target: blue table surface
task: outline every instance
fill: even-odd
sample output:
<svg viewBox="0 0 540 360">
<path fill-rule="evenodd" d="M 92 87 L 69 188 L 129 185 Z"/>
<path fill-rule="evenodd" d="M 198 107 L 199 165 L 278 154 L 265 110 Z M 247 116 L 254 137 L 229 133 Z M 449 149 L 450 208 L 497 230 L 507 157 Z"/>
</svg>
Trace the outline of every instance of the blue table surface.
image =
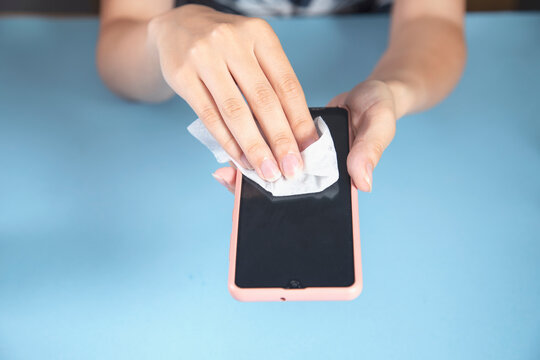
<svg viewBox="0 0 540 360">
<path fill-rule="evenodd" d="M 94 50 L 97 33 L 97 19 L 1 18 L 0 23 L 0 359 L 462 359 L 540 359 L 540 18 L 540 14 L 474 14 L 467 17 L 469 56 L 464 77 L 453 94 L 435 109 L 399 120 L 397 136 L 374 173 L 374 193 L 359 195 L 364 291 L 353 302 L 239 303 L 227 291 L 228 252 L 233 197 L 209 175 L 218 166 L 211 154 L 187 133 L 185 128 L 196 116 L 180 98 L 158 105 L 133 104 L 117 98 L 100 83 L 94 64 Z M 320 106 L 367 75 L 386 46 L 388 18 L 384 16 L 355 16 L 338 18 L 270 19 L 300 79 L 310 105 Z"/>
</svg>

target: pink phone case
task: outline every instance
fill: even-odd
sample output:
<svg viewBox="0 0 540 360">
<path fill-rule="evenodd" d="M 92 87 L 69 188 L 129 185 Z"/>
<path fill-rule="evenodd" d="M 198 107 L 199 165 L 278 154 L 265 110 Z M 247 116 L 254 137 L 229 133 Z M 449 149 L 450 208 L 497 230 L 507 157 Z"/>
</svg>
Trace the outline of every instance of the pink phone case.
<svg viewBox="0 0 540 360">
<path fill-rule="evenodd" d="M 240 288 L 235 283 L 236 256 L 241 187 L 242 183 L 242 174 L 238 170 L 236 180 L 235 197 L 233 213 L 233 226 L 231 235 L 228 284 L 229 290 L 232 296 L 239 301 L 322 301 L 351 300 L 357 297 L 362 291 L 362 275 L 360 241 L 358 211 L 358 191 L 351 180 L 351 197 L 353 236 L 353 248 L 355 281 L 350 287 L 311 287 L 300 289 L 272 288 Z M 349 130 L 349 144 L 352 143 L 350 128 Z"/>
</svg>

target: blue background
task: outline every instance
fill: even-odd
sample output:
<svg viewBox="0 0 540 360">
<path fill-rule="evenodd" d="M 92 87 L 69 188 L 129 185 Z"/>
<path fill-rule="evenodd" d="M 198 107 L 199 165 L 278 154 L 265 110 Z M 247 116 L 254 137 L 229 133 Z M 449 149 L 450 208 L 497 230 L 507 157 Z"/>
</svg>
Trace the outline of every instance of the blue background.
<svg viewBox="0 0 540 360">
<path fill-rule="evenodd" d="M 358 196 L 365 290 L 354 302 L 274 303 L 239 303 L 227 291 L 228 250 L 233 197 L 209 175 L 217 166 L 211 154 L 184 130 L 196 116 L 180 98 L 158 105 L 133 104 L 117 98 L 100 83 L 93 61 L 98 22 L 94 19 L 0 18 L 0 359 L 363 359 L 540 359 L 540 14 L 469 15 L 467 22 L 469 57 L 464 77 L 454 93 L 437 108 L 399 120 L 397 136 L 374 173 L 374 192 Z M 388 19 L 380 15 L 333 18 L 271 20 L 302 83 L 311 106 L 321 106 L 368 75 L 386 45 Z"/>
</svg>

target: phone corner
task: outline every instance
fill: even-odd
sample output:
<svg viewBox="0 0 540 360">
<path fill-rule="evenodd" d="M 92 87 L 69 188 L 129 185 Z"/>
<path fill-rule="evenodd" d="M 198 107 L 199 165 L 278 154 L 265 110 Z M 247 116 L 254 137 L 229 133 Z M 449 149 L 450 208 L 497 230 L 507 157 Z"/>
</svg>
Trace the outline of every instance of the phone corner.
<svg viewBox="0 0 540 360">
<path fill-rule="evenodd" d="M 231 296 L 236 300 L 241 302 L 245 302 L 246 300 L 242 295 L 244 294 L 243 293 L 242 289 L 237 286 L 234 282 L 235 281 L 229 281 L 228 286 L 228 290 Z"/>
<path fill-rule="evenodd" d="M 363 283 L 361 277 L 359 280 L 355 281 L 352 285 L 348 287 L 345 296 L 346 294 L 346 300 L 353 300 L 357 298 L 361 293 L 363 289 Z"/>
</svg>

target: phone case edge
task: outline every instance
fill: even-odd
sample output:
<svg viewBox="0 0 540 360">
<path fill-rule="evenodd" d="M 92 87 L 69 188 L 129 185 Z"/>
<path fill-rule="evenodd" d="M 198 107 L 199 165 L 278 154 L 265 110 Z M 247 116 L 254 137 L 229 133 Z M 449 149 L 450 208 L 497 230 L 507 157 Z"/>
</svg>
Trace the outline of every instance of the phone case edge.
<svg viewBox="0 0 540 360">
<path fill-rule="evenodd" d="M 349 287 L 314 287 L 302 289 L 268 288 L 258 288 L 246 289 L 238 287 L 235 283 L 236 254 L 239 216 L 240 206 L 240 196 L 242 181 L 242 176 L 241 172 L 237 171 L 234 199 L 234 205 L 232 219 L 232 228 L 229 253 L 229 263 L 228 286 L 229 291 L 233 298 L 239 301 L 248 302 L 271 301 L 341 301 L 352 300 L 359 296 L 363 288 L 359 224 L 358 209 L 358 191 L 351 178 L 351 205 L 353 236 L 353 250 L 355 278 L 355 282 Z M 352 138 L 351 123 L 349 118 L 349 149 L 352 145 Z"/>
</svg>

